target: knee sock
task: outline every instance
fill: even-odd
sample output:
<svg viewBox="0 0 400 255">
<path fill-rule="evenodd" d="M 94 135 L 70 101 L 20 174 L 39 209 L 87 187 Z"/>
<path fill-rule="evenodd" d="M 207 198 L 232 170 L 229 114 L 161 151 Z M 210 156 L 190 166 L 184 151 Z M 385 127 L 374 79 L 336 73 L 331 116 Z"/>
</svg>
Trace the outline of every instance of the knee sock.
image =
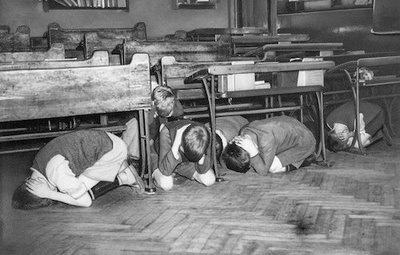
<svg viewBox="0 0 400 255">
<path fill-rule="evenodd" d="M 112 190 L 120 186 L 119 182 L 117 178 L 114 178 L 116 179 L 112 182 L 101 181 L 89 190 L 88 191 L 88 192 L 92 199 L 93 200 L 98 197 L 99 197 Z"/>
</svg>

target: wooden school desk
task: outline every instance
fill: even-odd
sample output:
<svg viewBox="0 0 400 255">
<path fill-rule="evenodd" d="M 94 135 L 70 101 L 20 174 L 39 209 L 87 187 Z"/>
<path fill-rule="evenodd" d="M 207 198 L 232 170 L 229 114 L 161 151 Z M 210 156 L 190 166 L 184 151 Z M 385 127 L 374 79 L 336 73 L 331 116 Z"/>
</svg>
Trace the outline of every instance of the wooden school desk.
<svg viewBox="0 0 400 255">
<path fill-rule="evenodd" d="M 223 76 L 235 74 L 258 73 L 284 72 L 293 71 L 316 70 L 325 70 L 333 67 L 334 63 L 330 61 L 316 61 L 314 62 L 303 62 L 285 63 L 265 62 L 253 64 L 227 65 L 215 65 L 199 71 L 187 77 L 186 82 L 198 81 L 202 81 L 205 90 L 208 98 L 209 103 L 212 134 L 212 144 L 215 149 L 215 124 L 217 116 L 226 116 L 246 114 L 279 112 L 289 110 L 300 110 L 302 115 L 303 101 L 301 96 L 313 94 L 316 95 L 318 107 L 320 142 L 318 150 L 318 154 L 322 156 L 324 163 L 326 160 L 326 155 L 324 135 L 323 100 L 323 84 L 310 86 L 292 87 L 275 87 L 274 83 L 269 89 L 258 89 L 235 91 L 228 91 L 221 93 L 216 92 L 216 82 L 219 76 Z M 225 97 L 229 98 L 248 97 L 263 97 L 285 95 L 289 94 L 300 96 L 300 104 L 289 109 L 281 106 L 263 109 L 253 110 L 231 111 L 220 113 L 216 113 L 216 98 Z M 216 152 L 213 148 L 213 159 L 216 175 L 218 180 L 222 180 L 219 175 L 216 162 Z"/>
</svg>

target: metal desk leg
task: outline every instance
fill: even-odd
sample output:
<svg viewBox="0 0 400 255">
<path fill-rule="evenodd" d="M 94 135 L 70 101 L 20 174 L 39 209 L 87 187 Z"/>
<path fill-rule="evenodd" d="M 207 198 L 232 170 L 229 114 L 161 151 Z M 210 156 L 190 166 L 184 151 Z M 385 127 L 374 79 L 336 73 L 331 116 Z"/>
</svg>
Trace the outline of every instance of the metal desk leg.
<svg viewBox="0 0 400 255">
<path fill-rule="evenodd" d="M 366 155 L 366 151 L 364 147 L 361 142 L 360 127 L 360 103 L 359 82 L 359 70 L 357 67 L 356 73 L 357 75 L 355 87 L 355 91 L 353 88 L 354 97 L 355 101 L 355 112 L 356 116 L 355 117 L 356 121 L 356 125 L 354 133 L 355 133 L 355 137 L 354 138 L 351 146 L 350 149 L 351 150 L 355 144 L 356 140 L 358 142 L 359 152 L 364 155 Z"/>
<path fill-rule="evenodd" d="M 153 182 L 151 165 L 150 152 L 150 144 L 148 121 L 148 115 L 149 109 L 142 109 L 144 110 L 139 110 L 139 126 L 140 130 L 141 148 L 141 158 L 143 159 L 142 166 L 142 178 L 145 178 L 144 174 L 146 171 L 146 166 L 147 168 L 147 175 L 148 173 L 147 179 L 148 181 L 146 189 L 145 187 L 145 192 L 149 194 L 154 194 L 156 190 L 155 186 Z"/>
<path fill-rule="evenodd" d="M 215 102 L 215 81 L 214 76 L 211 76 L 210 86 L 211 92 L 210 91 L 208 87 L 208 83 L 205 77 L 202 81 L 208 98 L 210 114 L 210 118 L 211 134 L 212 157 L 213 165 L 216 177 L 216 182 L 220 182 L 224 181 L 224 179 L 220 177 L 217 160 L 216 155 L 216 120 L 215 107 L 216 109 Z"/>
<path fill-rule="evenodd" d="M 323 109 L 324 111 L 323 96 L 323 92 L 321 91 L 317 91 L 319 92 L 316 92 L 317 101 L 318 105 L 319 119 L 320 139 L 320 143 L 319 146 L 320 146 L 318 154 L 319 157 L 321 154 L 324 163 L 327 163 L 327 156 L 325 144 L 325 140 L 324 123 L 324 114 Z"/>
</svg>

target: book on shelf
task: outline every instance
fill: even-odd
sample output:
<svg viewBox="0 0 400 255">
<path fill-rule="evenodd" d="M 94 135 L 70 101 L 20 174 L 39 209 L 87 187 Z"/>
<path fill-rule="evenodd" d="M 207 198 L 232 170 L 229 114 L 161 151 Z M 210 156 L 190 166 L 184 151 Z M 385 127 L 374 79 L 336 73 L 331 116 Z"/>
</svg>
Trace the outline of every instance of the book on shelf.
<svg viewBox="0 0 400 255">
<path fill-rule="evenodd" d="M 77 0 L 70 0 L 72 4 L 73 7 L 77 7 L 78 5 L 78 4 Z"/>
<path fill-rule="evenodd" d="M 63 0 L 64 3 L 68 5 L 66 6 L 72 7 L 72 2 L 69 0 Z"/>
<path fill-rule="evenodd" d="M 53 1 L 61 5 L 68 7 L 70 5 L 68 5 L 62 0 L 55 0 Z"/>
<path fill-rule="evenodd" d="M 117 0 L 117 7 L 123 8 L 127 7 L 126 2 L 126 0 Z"/>
</svg>

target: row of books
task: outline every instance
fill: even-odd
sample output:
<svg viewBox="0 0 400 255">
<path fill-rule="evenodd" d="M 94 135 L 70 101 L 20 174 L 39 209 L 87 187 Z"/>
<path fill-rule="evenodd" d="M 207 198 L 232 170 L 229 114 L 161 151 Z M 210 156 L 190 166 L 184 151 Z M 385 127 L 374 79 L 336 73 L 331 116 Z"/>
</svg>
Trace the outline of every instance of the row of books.
<svg viewBox="0 0 400 255">
<path fill-rule="evenodd" d="M 178 0 L 177 3 L 178 5 L 183 4 L 196 4 L 211 3 L 211 1 L 209 0 Z"/>
<path fill-rule="evenodd" d="M 127 6 L 127 0 L 52 0 L 55 2 L 66 7 L 82 7 L 101 8 L 126 8 Z"/>
</svg>

